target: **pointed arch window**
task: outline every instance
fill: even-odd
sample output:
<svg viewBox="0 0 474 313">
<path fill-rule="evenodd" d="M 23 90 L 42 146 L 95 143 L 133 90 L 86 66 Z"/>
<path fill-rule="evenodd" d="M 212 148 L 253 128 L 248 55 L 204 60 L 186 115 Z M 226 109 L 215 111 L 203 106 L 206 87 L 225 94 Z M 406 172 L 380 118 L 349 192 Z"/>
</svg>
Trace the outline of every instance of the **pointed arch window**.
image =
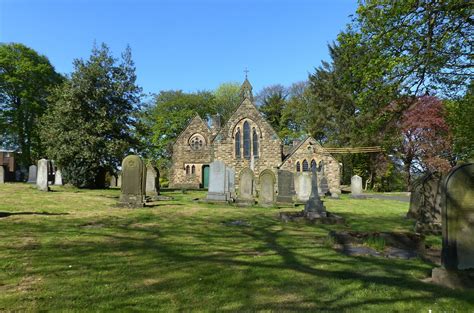
<svg viewBox="0 0 474 313">
<path fill-rule="evenodd" d="M 191 170 L 191 174 L 193 174 L 194 176 L 195 172 L 195 165 L 192 165 Z"/>
<path fill-rule="evenodd" d="M 189 175 L 190 171 L 190 167 L 188 164 L 186 167 L 186 175 Z"/>
<path fill-rule="evenodd" d="M 244 157 L 244 158 L 249 159 L 250 159 L 251 153 L 250 149 L 251 151 L 250 130 L 250 126 L 248 122 L 246 120 L 243 125 L 243 147 L 244 153 L 243 151 Z"/>
<path fill-rule="evenodd" d="M 300 163 L 301 162 L 297 161 L 296 166 L 296 171 L 299 172 L 301 171 Z"/>
<path fill-rule="evenodd" d="M 255 128 L 253 128 L 253 154 L 254 158 L 258 158 L 259 156 L 259 144 L 258 135 Z"/>
<path fill-rule="evenodd" d="M 311 162 L 311 172 L 313 169 L 317 169 L 316 161 L 313 159 Z"/>
<path fill-rule="evenodd" d="M 302 170 L 303 172 L 307 172 L 309 170 L 308 161 L 305 159 L 302 164 Z"/>
<path fill-rule="evenodd" d="M 241 156 L 241 135 L 240 130 L 241 129 L 237 128 L 237 131 L 235 135 L 235 154 L 236 158 L 240 158 Z"/>
</svg>

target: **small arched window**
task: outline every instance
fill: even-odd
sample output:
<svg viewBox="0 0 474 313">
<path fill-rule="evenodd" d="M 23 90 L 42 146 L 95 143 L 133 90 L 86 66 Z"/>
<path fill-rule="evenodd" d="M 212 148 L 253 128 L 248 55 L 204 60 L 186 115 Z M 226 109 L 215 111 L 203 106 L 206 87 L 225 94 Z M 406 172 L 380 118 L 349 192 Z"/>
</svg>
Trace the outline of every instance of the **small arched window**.
<svg viewBox="0 0 474 313">
<path fill-rule="evenodd" d="M 190 171 L 190 167 L 188 164 L 186 167 L 186 175 L 189 175 Z"/>
<path fill-rule="evenodd" d="M 250 159 L 251 153 L 250 130 L 250 126 L 248 122 L 246 120 L 243 125 L 243 140 L 244 158 L 249 159 Z"/>
<path fill-rule="evenodd" d="M 191 170 L 191 174 L 195 174 L 195 165 L 192 165 Z"/>
<path fill-rule="evenodd" d="M 253 128 L 253 154 L 254 158 L 258 158 L 259 156 L 259 148 L 258 135 L 255 128 Z"/>
<path fill-rule="evenodd" d="M 300 164 L 299 160 L 296 164 L 296 171 L 299 172 L 301 171 Z"/>
<path fill-rule="evenodd" d="M 240 158 L 241 156 L 241 135 L 239 127 L 235 135 L 235 154 L 236 158 Z"/>
<path fill-rule="evenodd" d="M 302 164 L 302 170 L 303 172 L 307 172 L 309 169 L 308 163 L 306 159 L 305 159 Z"/>
<path fill-rule="evenodd" d="M 315 169 L 315 171 L 317 167 L 316 162 L 314 159 L 311 161 L 311 170 Z"/>
</svg>

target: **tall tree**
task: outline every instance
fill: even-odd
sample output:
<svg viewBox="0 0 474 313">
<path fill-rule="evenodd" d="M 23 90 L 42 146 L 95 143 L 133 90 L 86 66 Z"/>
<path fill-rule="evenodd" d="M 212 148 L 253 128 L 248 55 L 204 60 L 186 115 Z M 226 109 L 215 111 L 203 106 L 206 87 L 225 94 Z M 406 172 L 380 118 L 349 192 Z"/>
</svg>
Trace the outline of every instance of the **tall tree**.
<svg viewBox="0 0 474 313">
<path fill-rule="evenodd" d="M 233 82 L 221 83 L 214 92 L 216 110 L 220 115 L 222 124 L 226 122 L 241 103 L 240 90 L 240 84 Z"/>
<path fill-rule="evenodd" d="M 34 163 L 43 152 L 38 130 L 38 120 L 47 108 L 47 99 L 53 87 L 57 85 L 62 81 L 62 77 L 57 73 L 46 57 L 29 48 L 24 45 L 16 43 L 0 44 L 0 144 L 17 148 L 21 151 L 19 158 L 20 164 L 27 166 Z"/>
<path fill-rule="evenodd" d="M 156 160 L 162 169 L 166 169 L 171 156 L 171 149 L 174 141 L 184 129 L 197 112 L 204 120 L 217 113 L 214 94 L 207 91 L 202 91 L 194 93 L 186 93 L 182 91 L 162 91 L 154 97 L 153 101 L 144 108 L 141 113 L 141 118 L 143 127 L 142 132 L 142 136 L 146 143 L 146 154 L 148 158 Z"/>
<path fill-rule="evenodd" d="M 435 89 L 439 89 L 447 93 L 463 91 L 474 74 L 474 67 L 472 53 L 472 35 L 474 31 L 474 22 L 472 18 L 472 1 L 464 0 L 435 1 L 431 0 L 424 1 L 414 0 L 397 1 L 385 0 L 366 0 L 360 1 L 353 27 L 359 30 L 363 41 L 368 45 L 368 51 L 379 51 L 375 58 L 371 59 L 365 71 L 373 72 L 381 69 L 379 65 L 381 61 L 388 65 L 383 70 L 387 80 L 400 82 L 408 94 L 422 95 Z"/>
<path fill-rule="evenodd" d="M 259 110 L 262 112 L 266 119 L 280 136 L 282 135 L 282 132 L 285 128 L 285 124 L 282 119 L 283 111 L 287 105 L 288 90 L 283 85 L 278 84 L 265 87 L 257 94 L 256 99 L 259 106 Z"/>
<path fill-rule="evenodd" d="M 43 140 L 47 149 L 47 156 L 55 160 L 62 169 L 65 180 L 79 187 L 96 187 L 96 177 L 103 169 L 110 170 L 116 169 L 125 155 L 137 145 L 136 139 L 132 137 L 135 122 L 133 118 L 140 105 L 141 88 L 136 85 L 135 67 L 131 55 L 131 50 L 128 46 L 125 50 L 120 61 L 114 58 L 106 45 L 102 43 L 101 47 L 94 47 L 88 60 L 74 59 L 74 71 L 69 79 L 60 87 L 56 89 L 52 98 L 53 102 L 42 120 L 42 130 Z"/>
</svg>

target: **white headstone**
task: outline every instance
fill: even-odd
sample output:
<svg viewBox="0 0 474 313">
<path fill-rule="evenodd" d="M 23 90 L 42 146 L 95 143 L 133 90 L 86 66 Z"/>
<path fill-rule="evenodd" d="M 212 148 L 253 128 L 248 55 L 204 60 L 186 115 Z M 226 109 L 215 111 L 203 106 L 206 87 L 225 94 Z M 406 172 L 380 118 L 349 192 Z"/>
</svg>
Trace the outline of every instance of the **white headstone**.
<svg viewBox="0 0 474 313">
<path fill-rule="evenodd" d="M 36 183 L 37 175 L 37 167 L 36 165 L 32 165 L 29 167 L 28 174 L 28 183 L 32 183 L 34 184 Z"/>
<path fill-rule="evenodd" d="M 62 174 L 60 169 L 57 169 L 55 175 L 54 185 L 61 185 L 59 186 L 63 185 Z"/>
<path fill-rule="evenodd" d="M 297 197 L 298 201 L 308 201 L 310 197 L 311 193 L 311 189 L 312 185 L 311 180 L 311 172 L 304 172 L 300 173 L 296 173 L 294 176 L 294 180 L 295 190 Z"/>
<path fill-rule="evenodd" d="M 46 159 L 42 159 L 38 161 L 38 167 L 36 183 L 38 189 L 42 191 L 49 191 L 48 182 L 48 162 Z"/>
<path fill-rule="evenodd" d="M 351 179 L 351 196 L 360 196 L 362 193 L 362 179 L 360 176 L 356 175 L 354 175 Z"/>
<path fill-rule="evenodd" d="M 210 164 L 208 193 L 207 198 L 208 200 L 225 201 L 227 200 L 226 192 L 228 191 L 227 186 L 228 188 L 228 182 L 226 176 L 227 173 L 225 163 L 220 160 L 216 160 Z"/>
<path fill-rule="evenodd" d="M 5 174 L 4 167 L 0 165 L 0 184 L 4 184 L 5 180 Z"/>
</svg>

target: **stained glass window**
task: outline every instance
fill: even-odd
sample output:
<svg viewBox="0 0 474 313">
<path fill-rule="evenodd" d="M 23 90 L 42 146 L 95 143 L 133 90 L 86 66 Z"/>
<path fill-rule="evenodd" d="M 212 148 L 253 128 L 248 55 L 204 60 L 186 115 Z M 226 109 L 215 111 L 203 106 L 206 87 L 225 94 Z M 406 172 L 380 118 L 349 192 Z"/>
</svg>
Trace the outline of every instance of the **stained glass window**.
<svg viewBox="0 0 474 313">
<path fill-rule="evenodd" d="M 309 169 L 308 163 L 307 160 L 304 160 L 302 164 L 302 168 L 303 172 L 307 172 Z"/>
<path fill-rule="evenodd" d="M 300 164 L 299 160 L 296 164 L 296 171 L 299 172 L 301 171 Z"/>
<path fill-rule="evenodd" d="M 245 120 L 243 127 L 243 140 L 244 158 L 250 159 L 251 153 L 250 148 L 251 150 L 250 144 L 251 146 L 250 137 L 250 126 L 248 122 L 246 121 Z"/>
<path fill-rule="evenodd" d="M 258 158 L 259 156 L 259 146 L 258 135 L 254 127 L 253 130 L 253 154 L 254 158 Z"/>
<path fill-rule="evenodd" d="M 236 158 L 240 158 L 241 156 L 241 151 L 240 153 L 241 147 L 241 136 L 240 129 L 238 129 L 235 135 L 235 154 Z"/>
</svg>

